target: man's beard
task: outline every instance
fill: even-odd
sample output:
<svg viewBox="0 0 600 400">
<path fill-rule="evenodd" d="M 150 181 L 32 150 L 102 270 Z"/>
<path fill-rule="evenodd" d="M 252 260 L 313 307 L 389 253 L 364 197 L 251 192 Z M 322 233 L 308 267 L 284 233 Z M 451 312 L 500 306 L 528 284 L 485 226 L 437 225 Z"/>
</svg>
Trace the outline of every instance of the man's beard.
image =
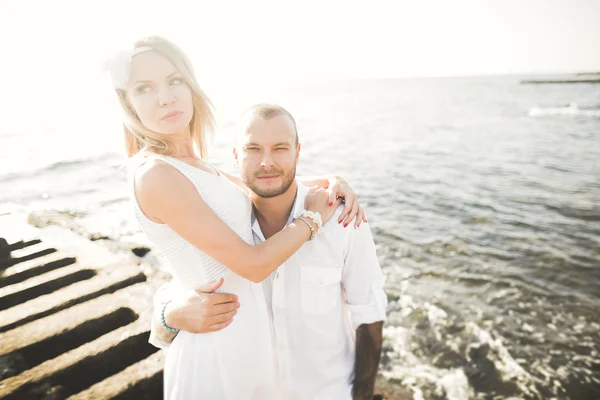
<svg viewBox="0 0 600 400">
<path fill-rule="evenodd" d="M 244 175 L 243 182 L 253 192 L 260 197 L 265 198 L 270 198 L 278 196 L 286 192 L 290 187 L 294 181 L 296 172 L 296 167 L 295 164 L 288 174 L 284 175 L 281 170 L 273 170 L 256 172 L 251 178 Z M 283 182 L 281 186 L 276 188 L 262 189 L 256 183 L 258 178 L 256 177 L 263 175 L 270 175 L 272 174 L 276 174 L 282 177 Z"/>
</svg>

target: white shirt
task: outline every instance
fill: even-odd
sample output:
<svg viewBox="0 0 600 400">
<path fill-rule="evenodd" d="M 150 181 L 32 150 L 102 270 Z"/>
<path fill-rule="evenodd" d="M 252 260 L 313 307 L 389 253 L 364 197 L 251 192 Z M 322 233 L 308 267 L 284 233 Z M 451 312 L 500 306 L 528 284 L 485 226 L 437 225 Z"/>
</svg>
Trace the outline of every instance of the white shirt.
<svg viewBox="0 0 600 400">
<path fill-rule="evenodd" d="M 351 382 L 354 366 L 355 344 L 355 330 L 360 325 L 386 320 L 387 298 L 383 290 L 384 278 L 376 256 L 375 247 L 368 224 L 363 223 L 357 230 L 351 225 L 345 228 L 336 221 L 344 207 L 340 206 L 330 221 L 324 225 L 313 241 L 309 241 L 263 282 L 263 289 L 271 318 L 275 352 L 277 356 L 282 389 L 286 400 L 332 400 L 351 399 Z M 288 224 L 302 211 L 308 188 L 298 183 L 298 191 Z M 256 244 L 265 240 L 257 220 L 253 218 L 252 227 Z"/>
</svg>

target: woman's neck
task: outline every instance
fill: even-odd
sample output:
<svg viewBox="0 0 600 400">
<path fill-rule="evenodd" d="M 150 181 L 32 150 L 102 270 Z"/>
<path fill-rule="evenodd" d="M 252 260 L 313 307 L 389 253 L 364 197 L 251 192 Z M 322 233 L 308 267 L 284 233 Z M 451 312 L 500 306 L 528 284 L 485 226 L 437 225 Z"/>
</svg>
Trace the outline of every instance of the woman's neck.
<svg viewBox="0 0 600 400">
<path fill-rule="evenodd" d="M 180 158 L 196 159 L 198 158 L 194 150 L 194 148 L 190 133 L 188 132 L 183 132 L 185 133 L 177 134 L 173 139 L 169 140 L 174 144 L 177 151 L 172 156 Z"/>
</svg>

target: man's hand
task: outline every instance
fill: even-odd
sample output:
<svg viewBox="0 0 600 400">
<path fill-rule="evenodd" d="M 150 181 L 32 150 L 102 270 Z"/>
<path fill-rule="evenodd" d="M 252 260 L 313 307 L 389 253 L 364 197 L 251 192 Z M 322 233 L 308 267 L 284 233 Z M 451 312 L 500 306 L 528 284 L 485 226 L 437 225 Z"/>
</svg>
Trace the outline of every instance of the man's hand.
<svg viewBox="0 0 600 400">
<path fill-rule="evenodd" d="M 174 297 L 172 293 L 164 289 L 157 294 L 155 301 L 162 302 L 171 300 L 165 311 L 165 321 L 168 326 L 193 333 L 203 333 L 221 330 L 230 324 L 239 307 L 236 295 L 224 293 L 213 293 L 224 283 L 222 278 L 214 282 L 209 283 L 194 291 L 189 291 L 180 296 Z M 174 340 L 176 333 L 167 331 L 160 321 L 161 307 L 155 306 L 152 329 L 156 332 L 157 337 L 165 344 L 169 344 Z"/>
<path fill-rule="evenodd" d="M 172 300 L 168 305 L 165 311 L 165 321 L 168 326 L 192 333 L 202 333 L 218 331 L 229 325 L 233 320 L 239 306 L 237 295 L 225 293 L 214 293 L 224 282 L 223 277 L 218 280 L 205 285 L 195 291 L 188 292 L 185 296 Z"/>
</svg>

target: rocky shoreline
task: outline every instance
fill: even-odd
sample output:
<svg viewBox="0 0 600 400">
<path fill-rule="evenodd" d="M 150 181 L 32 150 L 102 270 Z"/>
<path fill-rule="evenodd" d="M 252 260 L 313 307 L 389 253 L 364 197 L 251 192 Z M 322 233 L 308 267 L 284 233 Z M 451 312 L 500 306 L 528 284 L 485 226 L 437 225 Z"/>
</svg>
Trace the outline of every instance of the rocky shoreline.
<svg viewBox="0 0 600 400">
<path fill-rule="evenodd" d="M 3 215 L 0 226 L 11 228 L 0 233 L 0 340 L 3 344 L 0 354 L 0 398 L 61 399 L 65 398 L 124 399 L 162 399 L 162 369 L 164 354 L 148 344 L 147 339 L 151 309 L 147 305 L 158 286 L 168 278 L 164 273 L 144 265 L 143 257 L 151 250 L 145 247 L 136 247 L 126 251 L 111 251 L 108 237 L 84 237 L 68 229 L 53 225 L 38 229 Z M 391 382 L 379 375 L 374 400 L 411 400 L 413 395 L 398 382 Z"/>
</svg>

